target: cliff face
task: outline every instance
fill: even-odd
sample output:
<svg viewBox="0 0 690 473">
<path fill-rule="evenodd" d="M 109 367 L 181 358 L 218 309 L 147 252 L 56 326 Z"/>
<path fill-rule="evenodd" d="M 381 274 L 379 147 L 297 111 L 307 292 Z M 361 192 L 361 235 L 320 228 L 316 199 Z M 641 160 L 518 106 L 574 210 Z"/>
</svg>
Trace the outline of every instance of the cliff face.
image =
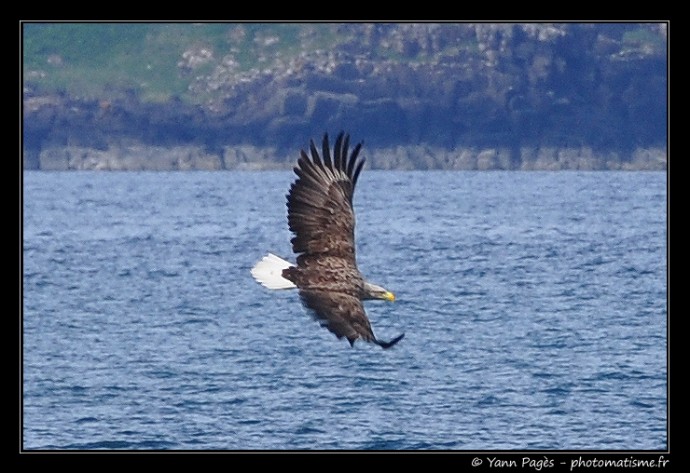
<svg viewBox="0 0 690 473">
<path fill-rule="evenodd" d="M 191 43 L 175 67 L 190 82 L 184 95 L 160 102 L 143 101 L 137 89 L 82 100 L 68 93 L 36 93 L 25 74 L 24 119 L 25 167 L 48 167 L 126 169 L 220 169 L 238 167 L 280 167 L 293 160 L 294 150 L 324 131 L 348 130 L 355 139 L 363 139 L 376 157 L 371 164 L 383 168 L 493 168 L 518 169 L 543 168 L 666 168 L 666 25 L 590 24 L 499 24 L 352 24 L 327 26 L 339 39 L 330 50 L 320 49 L 308 41 L 315 25 L 305 25 L 299 52 L 274 56 L 267 67 L 240 68 L 240 50 L 221 51 Z M 281 38 L 255 35 L 254 44 L 272 45 Z M 166 159 L 154 158 L 169 149 Z"/>
</svg>

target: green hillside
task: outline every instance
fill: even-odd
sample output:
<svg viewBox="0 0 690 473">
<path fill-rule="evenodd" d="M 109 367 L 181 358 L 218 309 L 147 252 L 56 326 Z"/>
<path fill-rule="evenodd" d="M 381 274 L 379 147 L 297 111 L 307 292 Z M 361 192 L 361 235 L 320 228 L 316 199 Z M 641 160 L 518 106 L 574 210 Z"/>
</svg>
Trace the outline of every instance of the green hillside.
<svg viewBox="0 0 690 473">
<path fill-rule="evenodd" d="M 25 82 L 30 82 L 36 94 L 63 92 L 73 97 L 90 98 L 101 97 L 119 93 L 124 90 L 135 91 L 143 101 L 164 101 L 173 96 L 193 101 L 194 97 L 188 93 L 188 87 L 194 77 L 209 72 L 225 54 L 230 54 L 241 70 L 271 66 L 275 60 L 298 55 L 306 43 L 328 49 L 337 39 L 329 25 L 316 25 L 306 34 L 302 24 L 243 24 L 209 23 L 199 24 L 177 23 L 28 23 L 23 25 L 23 65 Z M 206 48 L 216 56 L 206 64 L 206 71 L 203 64 L 194 70 L 194 76 L 181 74 L 180 66 L 185 50 Z"/>
</svg>

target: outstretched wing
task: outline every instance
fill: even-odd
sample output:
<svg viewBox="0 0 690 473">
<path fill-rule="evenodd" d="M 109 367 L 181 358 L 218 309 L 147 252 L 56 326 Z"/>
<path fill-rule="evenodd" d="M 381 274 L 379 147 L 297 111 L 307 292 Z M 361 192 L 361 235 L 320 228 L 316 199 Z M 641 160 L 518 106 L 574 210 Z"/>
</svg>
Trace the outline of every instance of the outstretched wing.
<svg viewBox="0 0 690 473">
<path fill-rule="evenodd" d="M 340 339 L 345 337 L 352 345 L 357 338 L 361 338 L 366 341 L 373 341 L 375 338 L 361 301 L 357 298 L 344 293 L 313 290 L 302 290 L 300 295 L 305 306 L 311 309 L 312 314 L 317 321 Z"/>
<path fill-rule="evenodd" d="M 358 159 L 361 143 L 357 144 L 348 156 L 349 136 L 341 132 L 336 139 L 332 157 L 327 133 L 323 139 L 321 157 L 312 139 L 310 149 L 311 157 L 303 150 L 294 170 L 298 178 L 292 185 L 287 196 L 288 220 L 289 228 L 295 234 L 291 241 L 295 253 L 299 255 L 297 261 L 299 265 L 311 255 L 333 256 L 347 259 L 352 265 L 356 267 L 354 237 L 355 219 L 352 201 L 354 191 L 358 177 L 364 163 L 364 158 Z"/>
<path fill-rule="evenodd" d="M 403 334 L 388 342 L 379 340 L 375 337 L 361 301 L 357 298 L 344 293 L 338 293 L 315 290 L 301 290 L 300 295 L 305 306 L 309 308 L 317 321 L 340 339 L 345 337 L 352 346 L 356 339 L 360 338 L 365 341 L 375 343 L 384 348 L 390 348 L 403 338 Z"/>
</svg>

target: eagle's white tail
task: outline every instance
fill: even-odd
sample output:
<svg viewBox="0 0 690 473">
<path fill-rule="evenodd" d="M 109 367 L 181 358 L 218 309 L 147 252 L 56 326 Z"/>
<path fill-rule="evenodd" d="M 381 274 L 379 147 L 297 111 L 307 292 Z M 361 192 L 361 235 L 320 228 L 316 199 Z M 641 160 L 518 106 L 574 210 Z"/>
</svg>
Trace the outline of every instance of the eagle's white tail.
<svg viewBox="0 0 690 473">
<path fill-rule="evenodd" d="M 251 273 L 257 282 L 270 289 L 288 289 L 297 287 L 293 283 L 282 276 L 282 271 L 287 268 L 293 266 L 291 263 L 273 254 L 270 253 L 265 256 L 251 269 Z"/>
</svg>

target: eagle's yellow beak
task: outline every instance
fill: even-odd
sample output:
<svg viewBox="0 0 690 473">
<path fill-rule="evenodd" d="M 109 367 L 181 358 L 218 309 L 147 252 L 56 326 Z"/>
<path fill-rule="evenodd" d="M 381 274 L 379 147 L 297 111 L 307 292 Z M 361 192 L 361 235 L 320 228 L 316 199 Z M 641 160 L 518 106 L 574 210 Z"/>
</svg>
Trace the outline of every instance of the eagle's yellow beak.
<svg viewBox="0 0 690 473">
<path fill-rule="evenodd" d="M 386 291 L 384 295 L 383 296 L 384 299 L 391 302 L 395 301 L 395 296 L 392 292 Z"/>
</svg>

